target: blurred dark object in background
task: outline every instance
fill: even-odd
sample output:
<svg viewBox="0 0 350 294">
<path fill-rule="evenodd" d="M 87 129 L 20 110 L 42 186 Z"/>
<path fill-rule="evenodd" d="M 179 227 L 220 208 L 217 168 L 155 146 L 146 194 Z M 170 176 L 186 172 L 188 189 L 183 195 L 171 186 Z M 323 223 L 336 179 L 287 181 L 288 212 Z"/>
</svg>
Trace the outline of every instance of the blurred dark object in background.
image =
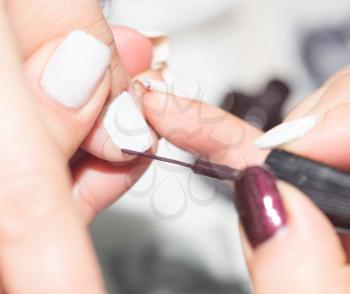
<svg viewBox="0 0 350 294">
<path fill-rule="evenodd" d="M 290 88 L 283 80 L 276 79 L 269 82 L 264 90 L 260 93 L 250 95 L 246 93 L 235 91 L 227 94 L 222 105 L 222 108 L 231 113 L 265 131 L 270 129 L 279 124 L 282 120 L 282 108 L 290 93 Z"/>
<path fill-rule="evenodd" d="M 235 269 L 228 271 L 221 267 L 223 262 L 225 263 L 225 259 L 216 260 L 214 267 L 207 261 L 206 250 L 198 247 L 194 244 L 200 244 L 205 249 L 208 245 L 208 236 L 202 236 L 198 231 L 193 234 L 194 238 L 201 238 L 199 243 L 186 242 L 187 237 L 174 233 L 170 236 L 164 236 L 159 226 L 146 217 L 134 212 L 119 210 L 116 214 L 115 210 L 107 210 L 92 224 L 91 228 L 94 243 L 97 249 L 98 256 L 107 282 L 108 293 L 115 294 L 229 294 L 251 294 L 250 286 L 239 276 L 235 275 Z M 214 238 L 214 248 L 212 252 L 216 256 L 229 256 L 230 245 L 227 241 L 226 232 L 219 228 L 210 233 Z M 215 251 L 220 250 L 219 255 Z"/>
<path fill-rule="evenodd" d="M 306 33 L 302 39 L 301 44 L 302 57 L 312 81 L 313 81 L 316 87 L 320 86 L 332 75 L 338 70 L 346 65 L 350 64 L 350 22 L 342 25 L 314 30 Z"/>
<path fill-rule="evenodd" d="M 139 248 L 135 251 L 125 248 L 127 250 L 120 252 L 115 252 L 115 255 L 108 255 L 108 262 L 110 273 L 118 283 L 118 289 L 121 294 L 184 294 L 232 294 L 247 294 L 249 293 L 243 282 L 233 277 L 231 281 L 220 280 L 209 272 L 189 256 L 177 254 L 171 258 L 167 257 L 164 253 L 167 248 L 162 248 L 162 244 L 157 244 L 156 239 L 153 244 L 149 244 L 143 248 L 141 253 Z"/>
</svg>

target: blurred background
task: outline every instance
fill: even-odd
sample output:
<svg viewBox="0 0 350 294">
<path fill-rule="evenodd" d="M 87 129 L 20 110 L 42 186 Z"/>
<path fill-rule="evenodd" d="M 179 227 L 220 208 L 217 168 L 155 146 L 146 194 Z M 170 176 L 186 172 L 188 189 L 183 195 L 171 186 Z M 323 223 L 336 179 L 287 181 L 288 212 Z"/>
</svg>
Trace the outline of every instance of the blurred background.
<svg viewBox="0 0 350 294">
<path fill-rule="evenodd" d="M 111 23 L 125 25 L 144 31 L 154 31 L 166 33 L 170 39 L 169 78 L 184 95 L 220 106 L 264 130 L 269 129 L 279 122 L 290 108 L 319 86 L 334 72 L 350 62 L 350 2 L 346 0 L 263 0 L 113 0 L 105 2 L 105 10 Z M 139 182 L 117 203 L 100 216 L 91 228 L 93 237 L 104 272 L 110 293 L 145 294 L 252 293 L 242 255 L 238 232 L 237 216 L 231 200 L 232 191 L 218 182 L 197 176 L 184 169 L 153 162 L 151 167 Z M 165 141 L 161 141 L 158 154 L 190 162 L 194 158 Z"/>
</svg>

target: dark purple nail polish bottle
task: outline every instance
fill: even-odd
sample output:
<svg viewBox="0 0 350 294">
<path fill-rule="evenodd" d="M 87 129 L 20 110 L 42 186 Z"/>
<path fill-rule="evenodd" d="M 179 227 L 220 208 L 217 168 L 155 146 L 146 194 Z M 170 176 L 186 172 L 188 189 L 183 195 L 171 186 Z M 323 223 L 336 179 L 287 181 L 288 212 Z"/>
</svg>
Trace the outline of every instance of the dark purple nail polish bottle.
<svg viewBox="0 0 350 294">
<path fill-rule="evenodd" d="M 270 171 L 262 167 L 250 167 L 245 170 L 236 182 L 236 194 L 235 198 L 236 204 L 241 220 L 243 226 L 252 246 L 255 247 L 272 237 L 275 233 L 286 225 L 286 215 L 281 198 L 276 186 L 275 179 Z"/>
</svg>

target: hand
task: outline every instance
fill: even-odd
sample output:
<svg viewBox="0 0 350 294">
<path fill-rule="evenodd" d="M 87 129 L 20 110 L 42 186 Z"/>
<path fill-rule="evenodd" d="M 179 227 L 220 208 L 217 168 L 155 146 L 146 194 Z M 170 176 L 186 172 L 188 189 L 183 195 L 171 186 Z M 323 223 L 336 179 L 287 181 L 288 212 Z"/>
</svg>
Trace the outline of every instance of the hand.
<svg viewBox="0 0 350 294">
<path fill-rule="evenodd" d="M 0 78 L 2 102 L 0 110 L 2 123 L 0 129 L 2 139 L 1 150 L 1 166 L 0 179 L 2 186 L 0 197 L 0 258 L 1 288 L 4 293 L 104 293 L 103 285 L 86 227 L 79 219 L 71 200 L 71 185 L 63 154 L 46 128 L 34 95 L 23 73 L 22 66 L 6 15 L 4 5 L 0 1 L 0 37 L 2 45 L 0 63 Z"/>
<path fill-rule="evenodd" d="M 26 74 L 35 93 L 35 97 L 46 125 L 63 155 L 66 164 L 74 162 L 71 166 L 74 182 L 74 199 L 81 215 L 86 223 L 90 222 L 98 212 L 113 202 L 121 195 L 141 176 L 148 166 L 147 161 L 139 160 L 127 166 L 125 164 L 117 166 L 108 162 L 127 162 L 134 158 L 121 154 L 119 146 L 112 142 L 111 137 L 103 125 L 105 109 L 122 92 L 132 88 L 130 78 L 148 69 L 152 60 L 152 43 L 140 34 L 130 29 L 116 26 L 109 27 L 103 16 L 97 0 L 55 1 L 51 0 L 39 1 L 13 0 L 5 0 L 6 9 L 19 46 Z M 48 88 L 42 81 L 47 67 L 50 63 L 53 55 L 65 42 L 68 36 L 77 29 L 82 30 L 108 45 L 112 52 L 110 60 L 101 68 L 101 59 L 97 59 L 97 63 L 89 66 L 89 70 L 78 68 L 78 80 L 71 80 L 73 85 L 66 84 L 58 88 L 65 88 L 66 94 L 69 86 L 71 91 L 84 91 L 90 87 L 90 91 L 82 101 L 69 101 L 64 97 L 60 100 L 61 93 Z M 147 144 L 151 141 L 156 145 L 156 136 L 149 130 L 146 125 L 144 138 L 151 134 Z M 72 65 L 65 63 L 60 70 L 66 77 L 72 70 Z M 132 135 L 124 136 L 124 141 L 132 143 L 134 139 Z M 71 160 L 81 146 L 86 152 L 81 152 Z M 80 56 L 79 47 L 75 43 L 76 54 Z M 90 79 L 90 85 L 86 85 L 86 80 L 81 79 Z M 82 89 L 75 88 L 78 84 L 82 84 Z M 51 83 L 57 77 L 51 76 Z M 118 42 L 114 42 L 114 35 Z M 89 76 L 86 71 L 92 72 Z"/>
<path fill-rule="evenodd" d="M 0 173 L 2 188 L 0 195 L 0 253 L 1 291 L 8 293 L 104 293 L 104 286 L 87 230 L 87 224 L 97 212 L 116 199 L 140 176 L 147 166 L 147 161 L 136 161 L 127 166 L 116 166 L 88 155 L 72 166 L 73 182 L 67 168 L 69 162 L 94 124 L 105 102 L 112 86 L 113 91 L 124 90 L 126 86 L 122 81 L 128 81 L 128 71 L 132 76 L 148 68 L 151 61 L 152 47 L 149 41 L 137 33 L 125 28 L 112 28 L 121 41 L 117 45 L 123 54 L 118 58 L 110 32 L 104 21 L 101 26 L 89 26 L 89 22 L 82 24 L 72 22 L 63 26 L 67 31 L 48 36 L 48 39 L 35 38 L 42 35 L 40 29 L 51 27 L 49 31 L 55 32 L 54 26 L 68 14 L 65 10 L 56 18 L 47 17 L 48 23 L 40 27 L 38 21 L 43 14 L 37 8 L 46 1 L 23 1 L 0 2 L 0 40 L 2 45 L 0 63 L 0 81 L 2 92 L 2 102 L 0 112 L 2 141 L 0 155 L 2 169 Z M 92 91 L 86 102 L 78 107 L 67 107 L 60 95 L 56 96 L 48 93 L 42 82 L 48 66 L 52 61 L 52 57 L 71 36 L 69 29 L 73 30 L 77 28 L 84 28 L 104 40 L 111 38 L 112 56 L 99 71 L 101 75 Z M 109 52 L 108 47 L 91 35 L 79 32 L 77 37 L 81 37 L 100 53 L 97 57 L 101 59 L 101 52 Z M 110 153 L 101 152 L 101 157 L 115 156 L 116 161 L 130 160 L 119 155 L 121 150 L 111 145 L 115 149 Z M 20 38 L 28 36 L 37 28 L 35 37 L 24 41 Z M 55 6 L 53 1 L 47 1 L 47 10 Z M 139 56 L 139 62 L 135 63 L 131 51 Z M 93 21 L 88 12 L 83 21 Z M 72 1 L 66 1 L 68 5 L 57 8 L 71 7 Z M 31 16 L 30 26 L 25 21 L 27 16 Z M 86 60 L 82 65 L 93 64 L 92 60 Z M 84 48 L 80 54 L 92 53 Z M 96 125 L 95 129 L 103 134 L 103 130 Z M 9 15 L 18 17 L 10 22 Z M 86 142 L 86 150 L 94 151 L 89 149 L 90 144 Z M 72 188 L 74 192 L 74 203 L 72 199 Z M 17 52 L 19 42 L 21 52 Z M 12 26 L 16 27 L 14 36 Z M 91 134 L 91 143 L 95 135 Z M 67 87 L 75 84 L 71 82 Z"/>
<path fill-rule="evenodd" d="M 303 293 L 307 294 L 332 293 L 350 293 L 350 269 L 347 263 L 350 250 L 350 239 L 348 235 L 338 235 L 329 221 L 309 199 L 299 191 L 284 183 L 277 182 L 277 187 L 273 176 L 262 165 L 269 151 L 255 149 L 253 142 L 262 135 L 259 130 L 231 115 L 213 106 L 160 92 L 146 92 L 143 101 L 146 116 L 152 126 L 159 134 L 178 146 L 215 163 L 225 164 L 237 168 L 244 169 L 249 165 L 258 167 L 246 169 L 241 179 L 236 184 L 236 202 L 242 225 L 242 238 L 245 257 L 256 293 Z M 345 170 L 350 170 L 349 151 L 348 144 L 350 140 L 349 121 L 350 106 L 348 99 L 350 92 L 350 68 L 346 68 L 334 76 L 321 88 L 296 107 L 287 118 L 288 121 L 307 116 L 318 116 L 312 123 L 304 127 L 304 136 L 287 142 L 281 138 L 285 137 L 281 127 L 274 131 L 274 142 L 278 138 L 281 148 Z M 270 134 L 264 137 L 264 144 L 272 143 Z"/>
</svg>

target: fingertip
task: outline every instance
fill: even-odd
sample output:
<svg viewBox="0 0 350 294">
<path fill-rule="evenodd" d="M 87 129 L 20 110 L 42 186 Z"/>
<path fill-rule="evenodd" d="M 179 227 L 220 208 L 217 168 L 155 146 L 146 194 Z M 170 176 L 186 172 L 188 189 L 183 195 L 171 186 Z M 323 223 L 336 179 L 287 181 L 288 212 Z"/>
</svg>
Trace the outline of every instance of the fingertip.
<svg viewBox="0 0 350 294">
<path fill-rule="evenodd" d="M 112 25 L 111 28 L 116 44 L 120 57 L 129 73 L 132 76 L 136 75 L 147 70 L 150 66 L 152 61 L 153 55 L 153 46 L 151 41 L 140 33 L 128 27 Z"/>
<path fill-rule="evenodd" d="M 81 93 L 78 86 L 85 85 L 84 78 L 82 78 L 77 68 L 82 61 L 78 60 L 73 64 L 66 62 L 62 62 L 62 45 L 66 39 L 62 38 L 58 38 L 49 42 L 37 50 L 33 55 L 28 58 L 24 64 L 24 70 L 27 78 L 36 95 L 39 107 L 42 111 L 45 121 L 54 138 L 63 152 L 67 160 L 72 156 L 93 125 L 108 96 L 111 85 L 112 77 L 110 69 L 107 67 L 98 77 L 93 80 L 94 83 L 86 96 L 85 102 L 81 105 L 76 105 L 75 101 L 76 93 Z M 50 85 L 62 95 L 54 96 L 56 92 L 48 91 L 47 84 L 43 82 L 45 75 L 47 83 L 48 77 L 48 68 L 51 63 L 51 68 L 49 71 L 50 81 Z M 60 50 L 61 62 L 57 62 L 57 55 L 56 58 L 56 64 L 52 65 L 55 54 Z M 75 54 L 64 52 L 69 56 L 79 55 L 76 51 L 76 47 L 72 46 Z M 86 37 L 87 33 L 80 31 L 74 31 L 77 33 Z M 71 80 L 69 85 L 61 81 L 67 78 Z M 96 39 L 98 46 L 105 45 Z M 67 99 L 62 93 L 71 98 Z M 84 52 L 84 56 L 90 55 Z M 91 77 L 86 77 L 88 81 Z M 70 87 L 70 91 L 66 90 Z M 67 37 L 71 36 L 74 32 Z M 73 87 L 77 84 L 76 88 Z"/>
<path fill-rule="evenodd" d="M 243 244 L 246 256 L 249 269 L 253 282 L 256 291 L 264 293 L 280 293 L 286 290 L 285 284 L 293 284 L 293 290 L 286 293 L 305 293 L 305 286 L 308 290 L 307 293 L 321 293 L 318 291 L 309 289 L 324 289 L 331 281 L 329 276 L 345 265 L 345 255 L 340 243 L 339 239 L 334 229 L 326 218 L 307 197 L 293 187 L 283 182 L 277 182 L 277 188 L 280 193 L 284 208 L 286 209 L 287 221 L 285 227 L 269 239 L 254 249 L 246 240 Z M 270 213 L 273 215 L 274 211 L 270 209 Z M 267 201 L 264 205 L 268 205 Z"/>
<path fill-rule="evenodd" d="M 306 251 L 313 251 L 311 255 L 318 256 L 316 255 L 323 256 L 327 252 L 332 252 L 329 256 L 324 256 L 322 262 L 329 263 L 344 263 L 345 257 L 340 241 L 335 229 L 329 220 L 316 206 L 310 199 L 296 188 L 291 185 L 284 182 L 278 182 L 277 185 L 281 195 L 288 217 L 288 223 L 287 242 L 291 244 L 295 243 L 297 244 Z"/>
</svg>

